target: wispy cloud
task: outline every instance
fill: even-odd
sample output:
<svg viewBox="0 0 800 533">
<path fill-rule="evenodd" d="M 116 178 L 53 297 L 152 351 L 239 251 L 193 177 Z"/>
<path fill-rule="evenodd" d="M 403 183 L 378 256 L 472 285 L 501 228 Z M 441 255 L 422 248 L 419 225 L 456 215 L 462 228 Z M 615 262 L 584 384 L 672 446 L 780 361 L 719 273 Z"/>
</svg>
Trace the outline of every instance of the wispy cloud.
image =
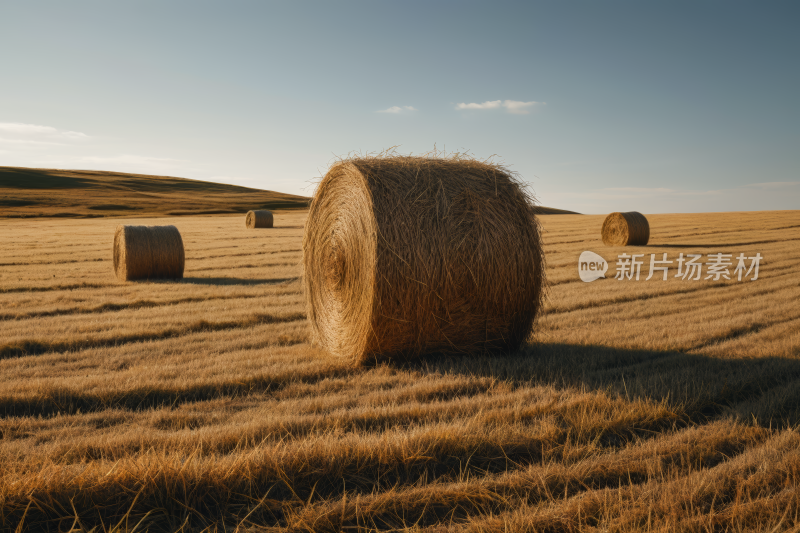
<svg viewBox="0 0 800 533">
<path fill-rule="evenodd" d="M 11 166 L 100 170 L 154 174 L 180 175 L 195 169 L 189 161 L 179 159 L 117 152 L 114 148 L 103 142 L 103 138 L 93 137 L 77 131 L 64 130 L 51 126 L 14 122 L 0 122 L 0 148 L 3 154 L 3 164 Z"/>
<path fill-rule="evenodd" d="M 67 140 L 84 140 L 90 137 L 83 133 L 75 131 L 62 130 L 49 126 L 21 123 L 0 122 L 0 132 L 17 137 L 29 138 L 33 137 L 54 139 Z"/>
<path fill-rule="evenodd" d="M 379 113 L 400 114 L 406 112 L 417 111 L 413 106 L 393 106 L 384 110 L 376 111 Z"/>
<path fill-rule="evenodd" d="M 43 146 L 64 146 L 64 143 L 43 140 L 11 138 L 0 137 L 0 145 L 6 145 L 15 148 L 27 148 Z"/>
<path fill-rule="evenodd" d="M 521 114 L 519 115 L 529 114 L 533 107 L 546 104 L 544 102 L 528 101 L 528 102 L 509 100 L 495 100 L 481 103 L 459 103 L 455 106 L 457 110 L 485 110 L 505 108 L 508 113 L 513 114 Z"/>
<path fill-rule="evenodd" d="M 514 114 L 528 114 L 533 106 L 544 105 L 544 104 L 540 102 L 530 101 L 526 102 L 509 100 L 505 100 L 503 103 L 503 107 L 507 109 L 509 113 Z"/>
</svg>

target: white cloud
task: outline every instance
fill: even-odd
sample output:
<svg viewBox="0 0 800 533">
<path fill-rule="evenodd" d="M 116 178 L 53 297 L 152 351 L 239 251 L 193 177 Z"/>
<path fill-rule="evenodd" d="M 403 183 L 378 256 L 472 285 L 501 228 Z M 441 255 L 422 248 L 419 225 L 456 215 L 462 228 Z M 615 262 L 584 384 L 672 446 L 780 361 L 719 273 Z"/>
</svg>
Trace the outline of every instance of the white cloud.
<svg viewBox="0 0 800 533">
<path fill-rule="evenodd" d="M 527 102 L 508 100 L 496 100 L 494 101 L 488 101 L 481 103 L 460 103 L 456 105 L 456 110 L 468 110 L 472 109 L 477 110 L 483 110 L 505 108 L 509 114 L 529 114 L 531 109 L 535 106 L 540 105 L 546 105 L 542 102 L 531 101 Z"/>
<path fill-rule="evenodd" d="M 503 107 L 507 109 L 509 113 L 514 114 L 528 114 L 531 108 L 537 105 L 542 105 L 542 103 L 533 101 L 526 102 L 509 100 L 505 100 L 503 103 Z"/>
<path fill-rule="evenodd" d="M 379 113 L 384 113 L 397 114 L 410 111 L 417 111 L 413 106 L 393 106 L 387 109 L 383 110 L 376 111 Z"/>
<path fill-rule="evenodd" d="M 17 137 L 33 137 L 69 140 L 81 140 L 88 139 L 89 136 L 81 132 L 62 130 L 49 126 L 45 126 L 32 124 L 0 122 L 0 131 Z"/>
<path fill-rule="evenodd" d="M 487 101 L 481 104 L 477 103 L 461 103 L 457 104 L 456 109 L 460 110 L 465 109 L 482 109 L 480 110 L 489 109 L 493 109 L 501 107 L 502 101 L 500 100 L 495 101 Z"/>
<path fill-rule="evenodd" d="M 0 150 L 3 154 L 2 165 L 41 168 L 52 168 L 100 170 L 149 174 L 174 175 L 182 175 L 195 169 L 188 161 L 166 157 L 157 157 L 119 152 L 101 142 L 103 138 L 91 137 L 81 132 L 64 130 L 50 126 L 11 122 L 0 122 Z"/>
</svg>

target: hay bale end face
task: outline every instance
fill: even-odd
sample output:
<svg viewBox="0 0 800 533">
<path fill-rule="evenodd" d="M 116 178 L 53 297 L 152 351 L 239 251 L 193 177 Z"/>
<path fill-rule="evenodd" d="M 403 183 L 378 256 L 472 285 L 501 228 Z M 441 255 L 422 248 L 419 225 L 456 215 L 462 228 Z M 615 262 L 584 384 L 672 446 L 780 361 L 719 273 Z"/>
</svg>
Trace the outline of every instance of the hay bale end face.
<svg viewBox="0 0 800 533">
<path fill-rule="evenodd" d="M 246 227 L 250 229 L 257 228 L 273 228 L 273 213 L 268 210 L 250 210 L 246 216 Z"/>
<path fill-rule="evenodd" d="M 604 244 L 611 246 L 645 245 L 648 243 L 650 234 L 649 224 L 645 216 L 638 212 L 615 212 L 608 215 L 604 221 L 601 233 Z"/>
<path fill-rule="evenodd" d="M 179 230 L 174 226 L 147 226 L 119 225 L 116 229 L 113 248 L 115 273 L 118 278 L 123 281 L 142 279 L 179 279 L 183 277 L 185 262 L 184 246 Z"/>
<path fill-rule="evenodd" d="M 533 208 L 533 200 L 510 172 L 500 166 L 457 157 L 450 158 L 408 157 L 374 157 L 344 160 L 331 167 L 318 188 L 310 207 L 303 242 L 304 284 L 310 322 L 319 343 L 331 353 L 360 362 L 376 359 L 414 357 L 426 353 L 476 354 L 516 350 L 529 335 L 543 298 L 544 264 L 538 223 Z"/>
</svg>

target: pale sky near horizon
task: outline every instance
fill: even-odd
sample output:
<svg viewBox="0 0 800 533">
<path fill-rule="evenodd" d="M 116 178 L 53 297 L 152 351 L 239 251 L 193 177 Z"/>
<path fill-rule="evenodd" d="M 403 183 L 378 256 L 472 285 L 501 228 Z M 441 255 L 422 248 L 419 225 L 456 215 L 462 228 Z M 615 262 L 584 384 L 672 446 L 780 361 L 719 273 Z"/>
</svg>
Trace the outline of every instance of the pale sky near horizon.
<svg viewBox="0 0 800 533">
<path fill-rule="evenodd" d="M 424 153 L 434 148 L 469 152 L 481 159 L 494 155 L 528 181 L 543 205 L 589 213 L 635 210 L 647 213 L 799 209 L 800 201 L 800 2 L 679 1 L 493 2 L 398 1 L 286 2 L 248 1 L 0 1 L 0 166 L 88 169 L 171 175 L 309 195 L 334 158 L 352 152 L 376 152 L 396 145 L 401 153 Z"/>
</svg>

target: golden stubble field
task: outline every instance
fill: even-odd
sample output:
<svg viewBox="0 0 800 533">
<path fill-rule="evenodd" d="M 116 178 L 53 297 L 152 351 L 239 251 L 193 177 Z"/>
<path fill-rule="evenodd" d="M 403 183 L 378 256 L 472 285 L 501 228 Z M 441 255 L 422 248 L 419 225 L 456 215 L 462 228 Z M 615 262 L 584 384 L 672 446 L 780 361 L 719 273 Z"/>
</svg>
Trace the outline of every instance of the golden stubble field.
<svg viewBox="0 0 800 533">
<path fill-rule="evenodd" d="M 528 345 L 515 355 L 487 358 L 430 357 L 419 361 L 358 367 L 320 351 L 310 340 L 300 280 L 304 213 L 278 214 L 273 230 L 245 230 L 243 216 L 134 219 L 133 224 L 176 224 L 184 237 L 187 261 L 184 281 L 119 283 L 112 274 L 111 245 L 115 226 L 125 219 L 0 220 L 0 529 L 15 531 L 166 531 L 293 530 L 570 531 L 598 529 L 604 531 L 796 531 L 800 523 L 800 303 L 800 211 L 649 216 L 652 233 L 649 247 L 608 248 L 599 239 L 603 216 L 542 215 L 550 290 L 546 308 Z M 676 260 L 681 253 L 763 255 L 758 280 L 691 281 L 657 275 L 647 282 L 650 253 Z M 600 253 L 610 264 L 608 278 L 585 284 L 578 279 L 577 258 L 584 249 Z M 618 253 L 646 253 L 640 281 L 612 279 Z"/>
</svg>

